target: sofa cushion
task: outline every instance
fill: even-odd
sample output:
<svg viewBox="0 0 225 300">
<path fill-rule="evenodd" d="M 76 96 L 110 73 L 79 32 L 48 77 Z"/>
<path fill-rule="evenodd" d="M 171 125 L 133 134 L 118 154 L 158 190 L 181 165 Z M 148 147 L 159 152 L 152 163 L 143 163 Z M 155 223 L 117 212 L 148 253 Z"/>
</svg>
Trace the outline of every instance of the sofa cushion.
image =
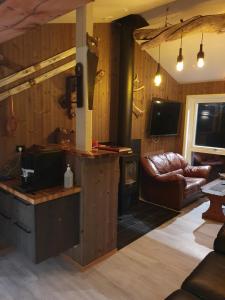
<svg viewBox="0 0 225 300">
<path fill-rule="evenodd" d="M 224 254 L 225 254 L 225 223 L 221 228 L 214 242 L 214 247 L 215 251 L 220 252 Z"/>
<path fill-rule="evenodd" d="M 197 297 L 184 290 L 178 290 L 174 292 L 169 296 L 164 300 L 197 300 L 201 299 Z"/>
<path fill-rule="evenodd" d="M 183 169 L 187 167 L 188 163 L 185 160 L 180 154 L 171 152 L 167 152 L 169 153 L 165 153 L 165 155 L 170 164 L 170 167 L 172 171 L 179 169 Z"/>
<path fill-rule="evenodd" d="M 184 282 L 181 288 L 197 296 L 203 300 L 225 300 L 225 256 L 219 253 L 212 252 L 206 256 L 206 257 L 191 274 Z"/>
<path fill-rule="evenodd" d="M 195 178 L 189 177 L 185 177 L 186 185 L 184 193 L 185 197 L 186 196 L 193 193 L 200 191 L 200 187 L 205 184 L 206 184 L 206 179 L 202 178 Z"/>
<path fill-rule="evenodd" d="M 177 170 L 183 169 L 187 166 L 187 162 L 184 160 L 182 156 L 176 153 L 170 152 L 162 154 L 161 154 L 145 157 L 148 159 L 153 163 L 159 174 L 163 174 L 171 172 Z"/>
</svg>

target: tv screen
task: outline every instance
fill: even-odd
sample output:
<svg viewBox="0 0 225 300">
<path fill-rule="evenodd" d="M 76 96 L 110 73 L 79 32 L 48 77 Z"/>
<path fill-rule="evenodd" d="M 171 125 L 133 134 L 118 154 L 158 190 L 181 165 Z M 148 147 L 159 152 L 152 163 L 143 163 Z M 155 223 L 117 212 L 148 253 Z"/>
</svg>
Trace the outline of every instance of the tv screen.
<svg viewBox="0 0 225 300">
<path fill-rule="evenodd" d="M 153 99 L 151 106 L 150 115 L 149 131 L 151 136 L 160 136 L 177 135 L 178 133 L 179 120 L 181 105 L 179 102 L 167 101 L 160 99 Z"/>
<path fill-rule="evenodd" d="M 213 147 L 218 148 L 225 148 L 225 103 L 199 103 L 198 106 L 197 118 L 196 131 L 195 144 L 199 146 Z"/>
</svg>

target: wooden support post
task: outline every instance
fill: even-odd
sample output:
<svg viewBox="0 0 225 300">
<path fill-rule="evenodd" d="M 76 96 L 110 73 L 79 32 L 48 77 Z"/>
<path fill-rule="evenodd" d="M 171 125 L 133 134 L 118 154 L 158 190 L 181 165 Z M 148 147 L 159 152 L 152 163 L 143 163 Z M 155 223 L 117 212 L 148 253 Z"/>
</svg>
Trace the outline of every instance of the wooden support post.
<svg viewBox="0 0 225 300">
<path fill-rule="evenodd" d="M 82 63 L 83 67 L 83 86 L 84 104 L 82 108 L 77 108 L 76 115 L 76 149 L 84 151 L 90 151 L 92 148 L 92 111 L 88 107 L 88 71 L 87 54 L 88 50 L 87 41 L 87 33 L 92 36 L 93 34 L 93 4 L 91 3 L 76 9 L 76 43 L 77 52 L 76 59 L 77 63 Z"/>
</svg>

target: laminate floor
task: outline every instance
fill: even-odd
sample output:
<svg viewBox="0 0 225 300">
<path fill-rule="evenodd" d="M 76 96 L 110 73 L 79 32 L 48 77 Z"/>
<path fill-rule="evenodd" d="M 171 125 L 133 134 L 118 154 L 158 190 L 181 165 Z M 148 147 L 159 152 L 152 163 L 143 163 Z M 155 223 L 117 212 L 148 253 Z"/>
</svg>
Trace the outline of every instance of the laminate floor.
<svg viewBox="0 0 225 300">
<path fill-rule="evenodd" d="M 184 279 L 212 248 L 214 238 L 222 224 L 202 220 L 201 215 L 207 208 L 209 203 L 202 200 L 190 207 L 176 217 L 127 246 L 111 257 L 88 270 L 82 273 L 69 261 L 61 257 L 50 259 L 38 265 L 34 265 L 25 259 L 22 255 L 15 251 L 0 255 L 0 300 L 98 300 L 163 300 L 169 293 L 178 288 Z"/>
</svg>

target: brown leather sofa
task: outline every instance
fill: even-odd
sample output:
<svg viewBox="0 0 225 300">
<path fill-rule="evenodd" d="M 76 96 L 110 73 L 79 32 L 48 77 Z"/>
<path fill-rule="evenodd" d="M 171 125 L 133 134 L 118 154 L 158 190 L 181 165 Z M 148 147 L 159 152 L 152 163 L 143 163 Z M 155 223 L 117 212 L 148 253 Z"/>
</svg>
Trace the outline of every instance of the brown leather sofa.
<svg viewBox="0 0 225 300">
<path fill-rule="evenodd" d="M 154 155 L 148 155 L 141 158 L 142 171 L 141 182 L 141 192 L 143 199 L 148 201 L 174 209 L 179 210 L 196 199 L 200 192 L 200 187 L 207 182 L 211 167 L 209 166 L 202 166 L 196 167 L 190 166 L 180 154 L 169 152 L 164 154 Z"/>
</svg>

